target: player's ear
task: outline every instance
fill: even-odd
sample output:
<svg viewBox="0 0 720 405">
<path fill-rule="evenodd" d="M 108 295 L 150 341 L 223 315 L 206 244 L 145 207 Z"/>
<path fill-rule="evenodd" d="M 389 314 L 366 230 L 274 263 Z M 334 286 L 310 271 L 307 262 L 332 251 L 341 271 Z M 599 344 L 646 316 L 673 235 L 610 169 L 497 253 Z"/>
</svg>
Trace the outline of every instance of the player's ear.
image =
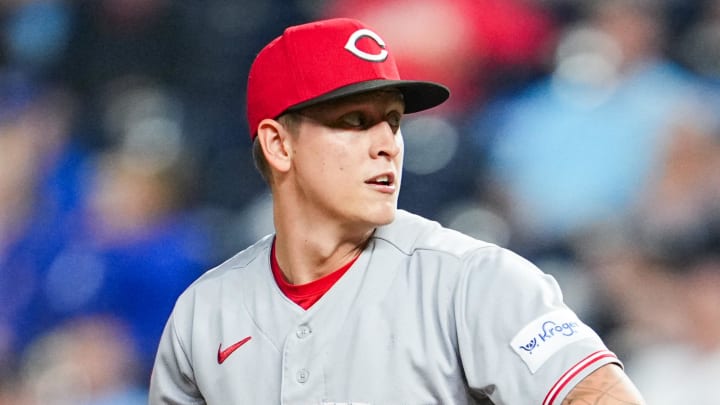
<svg viewBox="0 0 720 405">
<path fill-rule="evenodd" d="M 277 121 L 272 119 L 263 119 L 258 126 L 257 139 L 260 143 L 266 160 L 271 167 L 280 172 L 287 172 L 291 166 L 291 146 L 289 140 L 289 134 L 285 128 Z"/>
</svg>

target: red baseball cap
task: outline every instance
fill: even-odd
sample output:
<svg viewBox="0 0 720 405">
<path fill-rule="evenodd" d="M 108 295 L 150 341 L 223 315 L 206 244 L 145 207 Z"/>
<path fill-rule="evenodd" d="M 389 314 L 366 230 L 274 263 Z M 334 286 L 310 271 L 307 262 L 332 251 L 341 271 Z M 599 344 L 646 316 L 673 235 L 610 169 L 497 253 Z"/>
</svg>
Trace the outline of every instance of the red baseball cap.
<svg viewBox="0 0 720 405">
<path fill-rule="evenodd" d="M 381 37 L 360 21 L 346 18 L 338 18 L 318 21 L 290 27 L 261 50 L 251 66 L 247 89 L 247 117 L 252 140 L 256 136 L 259 123 L 266 118 L 276 118 L 286 112 L 350 95 L 385 88 L 396 88 L 403 94 L 406 114 L 421 111 L 440 105 L 450 96 L 448 88 L 440 84 L 427 81 L 401 80 L 394 57 Z"/>
</svg>

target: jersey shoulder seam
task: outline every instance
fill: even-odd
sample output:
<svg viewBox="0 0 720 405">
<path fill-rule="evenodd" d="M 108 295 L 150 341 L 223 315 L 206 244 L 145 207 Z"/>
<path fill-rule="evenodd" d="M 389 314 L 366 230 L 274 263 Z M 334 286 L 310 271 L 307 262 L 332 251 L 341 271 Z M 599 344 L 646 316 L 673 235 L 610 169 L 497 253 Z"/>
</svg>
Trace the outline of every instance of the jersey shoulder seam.
<svg viewBox="0 0 720 405">
<path fill-rule="evenodd" d="M 482 250 L 486 250 L 495 248 L 498 249 L 504 249 L 496 244 L 475 240 L 476 246 L 471 246 L 461 252 L 455 252 L 449 249 L 445 249 L 426 245 L 421 245 L 419 246 L 414 244 L 409 248 L 404 248 L 390 239 L 385 237 L 375 236 L 375 240 L 383 241 L 392 246 L 406 256 L 410 256 L 416 252 L 423 251 L 434 252 L 455 257 L 461 260 L 470 255 Z"/>
<path fill-rule="evenodd" d="M 170 324 L 173 330 L 173 334 L 177 339 L 178 343 L 180 347 L 185 360 L 191 369 L 194 375 L 194 368 L 193 363 L 190 356 L 188 356 L 185 343 L 182 336 L 178 332 L 175 320 L 175 313 L 170 318 Z M 195 381 L 191 379 L 187 376 L 183 374 L 183 377 L 186 381 L 195 385 Z M 197 403 L 202 403 L 201 401 L 197 401 Z"/>
</svg>

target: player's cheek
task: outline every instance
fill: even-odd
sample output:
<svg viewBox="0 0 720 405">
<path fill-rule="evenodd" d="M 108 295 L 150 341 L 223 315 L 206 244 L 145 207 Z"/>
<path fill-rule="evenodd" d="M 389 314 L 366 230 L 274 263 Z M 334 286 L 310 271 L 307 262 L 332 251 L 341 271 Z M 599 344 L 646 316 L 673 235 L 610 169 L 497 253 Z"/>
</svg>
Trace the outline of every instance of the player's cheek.
<svg viewBox="0 0 720 405">
<path fill-rule="evenodd" d="M 395 141 L 399 151 L 395 159 L 396 159 L 398 170 L 398 176 L 402 170 L 404 158 L 405 148 L 404 139 L 402 133 L 399 128 L 396 134 Z"/>
</svg>

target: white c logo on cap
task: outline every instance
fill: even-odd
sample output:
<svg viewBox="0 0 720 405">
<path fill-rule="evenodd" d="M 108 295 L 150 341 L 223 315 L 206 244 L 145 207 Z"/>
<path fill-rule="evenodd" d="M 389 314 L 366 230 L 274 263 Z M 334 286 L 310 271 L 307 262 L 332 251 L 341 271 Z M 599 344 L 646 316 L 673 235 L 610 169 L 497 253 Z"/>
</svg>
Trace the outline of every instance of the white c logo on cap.
<svg viewBox="0 0 720 405">
<path fill-rule="evenodd" d="M 362 59 L 374 62 L 381 62 L 387 59 L 388 52 L 385 48 L 385 42 L 374 32 L 368 29 L 359 29 L 352 34 L 345 45 L 345 49 Z M 381 49 L 379 53 L 375 54 L 370 54 L 357 48 L 357 41 L 363 37 L 368 37 L 375 41 Z"/>
</svg>

